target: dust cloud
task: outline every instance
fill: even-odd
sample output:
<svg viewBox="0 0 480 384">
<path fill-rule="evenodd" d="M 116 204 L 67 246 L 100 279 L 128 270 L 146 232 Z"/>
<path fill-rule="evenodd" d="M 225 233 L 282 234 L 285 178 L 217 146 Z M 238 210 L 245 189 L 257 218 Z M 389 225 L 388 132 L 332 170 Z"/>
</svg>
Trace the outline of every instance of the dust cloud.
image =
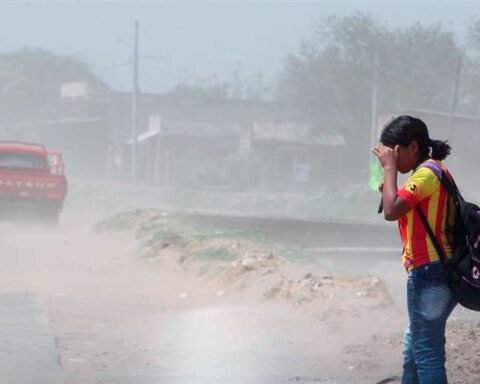
<svg viewBox="0 0 480 384">
<path fill-rule="evenodd" d="M 26 291 L 39 298 L 47 308 L 50 327 L 55 338 L 61 364 L 67 373 L 68 382 L 145 383 L 157 380 L 167 383 L 204 383 L 219 380 L 226 382 L 279 382 L 297 379 L 304 382 L 328 382 L 331 377 L 350 381 L 358 377 L 354 370 L 366 368 L 359 341 L 358 327 L 368 329 L 369 310 L 378 311 L 393 324 L 398 315 L 386 293 L 374 293 L 379 281 L 366 279 L 360 281 L 333 276 L 317 265 L 294 265 L 283 258 L 277 249 L 268 247 L 268 252 L 256 249 L 256 244 L 227 234 L 223 237 L 214 236 L 207 245 L 197 242 L 184 248 L 183 254 L 173 245 L 174 237 L 165 237 L 162 241 L 171 243 L 171 249 L 163 243 L 157 245 L 154 256 L 139 246 L 139 239 L 134 236 L 134 228 L 110 232 L 92 230 L 100 211 L 67 209 L 59 228 L 52 229 L 35 226 L 21 227 L 9 224 L 2 224 L 2 271 L 0 291 L 4 295 Z M 234 246 L 241 258 L 226 262 L 216 259 L 200 262 L 192 257 L 205 247 L 210 250 L 214 245 L 222 249 Z M 141 212 L 138 225 L 171 217 L 163 211 Z M 375 332 L 387 331 L 370 328 L 369 332 L 362 332 L 361 340 L 369 340 Z M 387 375 L 392 368 L 375 362 L 375 368 Z"/>
<path fill-rule="evenodd" d="M 428 12 L 409 12 L 404 21 L 397 6 L 361 4 L 338 8 L 331 4 L 207 4 L 201 5 L 107 4 L 73 4 L 15 5 L 9 2 L 0 5 L 0 16 L 35 14 L 53 17 L 68 28 L 38 26 L 38 41 L 25 23 L 16 29 L 28 31 L 29 38 L 12 31 L 8 40 L 0 39 L 0 141 L 38 143 L 63 154 L 69 190 L 58 226 L 7 220 L 0 223 L 0 310 L 15 314 L 1 299 L 6 297 L 24 310 L 32 328 L 43 325 L 39 334 L 52 340 L 53 365 L 64 373 L 64 381 L 72 384 L 173 383 L 289 383 L 360 384 L 397 376 L 401 371 L 401 336 L 407 321 L 404 292 L 405 276 L 400 260 L 401 249 L 396 228 L 377 214 L 381 176 L 369 148 L 377 144 L 382 127 L 394 116 L 407 113 L 424 119 L 434 139 L 448 140 L 454 150 L 446 162 L 465 197 L 474 200 L 480 197 L 476 163 L 478 157 L 480 82 L 479 70 L 480 21 L 467 6 L 438 5 Z M 474 317 L 458 308 L 448 326 L 448 369 L 454 383 L 471 384 L 480 381 L 480 371 L 459 356 L 477 356 L 480 351 L 466 342 L 479 334 Z M 0 203 L 47 204 L 23 191 L 12 197 L 0 184 Z M 0 168 L 0 178 L 34 177 L 31 170 Z M 14 369 L 0 365 L 0 374 L 20 384 Z M 25 375 L 35 379 L 36 370 L 25 362 Z M 415 23 L 412 13 L 433 16 Z M 25 350 L 20 337 L 12 349 Z M 31 297 L 38 305 L 30 307 L 25 297 Z M 299 35 L 300 25 L 311 25 Z M 449 24 L 449 16 L 462 23 Z M 70 42 L 67 50 L 59 40 Z"/>
</svg>

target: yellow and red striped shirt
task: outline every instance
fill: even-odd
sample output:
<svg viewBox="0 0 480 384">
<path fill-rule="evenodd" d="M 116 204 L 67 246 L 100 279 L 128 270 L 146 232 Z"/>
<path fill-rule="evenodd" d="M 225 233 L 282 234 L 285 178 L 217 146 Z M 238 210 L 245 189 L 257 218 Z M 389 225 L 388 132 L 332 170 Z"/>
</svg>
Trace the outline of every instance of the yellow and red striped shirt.
<svg viewBox="0 0 480 384">
<path fill-rule="evenodd" d="M 416 210 L 417 206 L 423 211 L 436 238 L 448 259 L 453 258 L 453 240 L 449 228 L 453 227 L 456 211 L 453 199 L 441 184 L 434 171 L 420 165 L 408 179 L 402 187 L 396 194 L 405 201 L 411 210 L 398 220 L 400 233 L 403 244 L 403 252 L 402 261 L 407 271 L 440 259 L 422 221 Z M 449 172 L 441 162 L 431 159 L 427 162 L 435 162 L 449 178 L 451 177 Z"/>
</svg>

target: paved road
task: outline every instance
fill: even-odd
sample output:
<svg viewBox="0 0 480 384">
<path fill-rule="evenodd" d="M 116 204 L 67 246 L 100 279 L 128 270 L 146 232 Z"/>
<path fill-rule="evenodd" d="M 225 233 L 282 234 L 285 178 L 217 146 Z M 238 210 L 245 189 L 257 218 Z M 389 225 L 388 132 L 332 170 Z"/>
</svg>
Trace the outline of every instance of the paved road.
<svg viewBox="0 0 480 384">
<path fill-rule="evenodd" d="M 55 338 L 50 328 L 48 316 L 43 302 L 35 295 L 28 293 L 0 294 L 0 382 L 7 384 L 66 384 L 66 376 L 59 362 L 59 354 L 55 344 Z"/>
<path fill-rule="evenodd" d="M 332 248 L 344 247 L 369 249 L 374 248 L 390 249 L 394 248 L 401 249 L 401 243 L 399 239 L 397 226 L 393 223 L 378 223 L 355 221 L 311 220 L 299 218 L 250 216 L 219 214 L 198 213 L 190 216 L 198 222 L 225 228 L 234 228 L 257 229 L 275 242 L 287 245 L 309 248 Z"/>
</svg>

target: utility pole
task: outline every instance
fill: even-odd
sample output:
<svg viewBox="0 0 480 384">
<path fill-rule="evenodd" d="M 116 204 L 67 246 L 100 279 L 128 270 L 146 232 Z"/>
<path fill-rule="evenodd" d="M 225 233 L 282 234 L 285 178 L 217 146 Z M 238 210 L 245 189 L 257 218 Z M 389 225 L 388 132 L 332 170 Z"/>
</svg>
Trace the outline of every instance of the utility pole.
<svg viewBox="0 0 480 384">
<path fill-rule="evenodd" d="M 371 113 L 371 138 L 370 143 L 372 149 L 376 145 L 377 135 L 377 104 L 378 82 L 378 54 L 374 54 L 373 63 L 373 69 L 372 90 Z M 376 159 L 373 154 L 370 154 L 370 158 L 369 165 L 370 169 L 373 164 L 374 164 Z"/>
<path fill-rule="evenodd" d="M 158 184 L 162 183 L 161 182 L 160 169 L 161 171 L 161 146 L 162 124 L 162 120 L 160 115 L 158 118 L 158 131 L 157 136 L 155 141 L 154 158 L 154 168 L 153 181 Z"/>
<path fill-rule="evenodd" d="M 451 109 L 449 118 L 448 135 L 448 140 L 452 139 L 453 130 L 455 114 L 458 101 L 458 96 L 459 84 L 461 68 L 462 61 L 462 57 L 460 54 L 457 61 L 456 69 L 454 85 L 454 89 L 452 98 Z"/>
<path fill-rule="evenodd" d="M 132 106 L 132 134 L 131 157 L 131 179 L 132 183 L 136 183 L 137 179 L 137 144 L 138 128 L 137 130 L 138 122 L 138 35 L 139 25 L 138 21 L 135 21 L 134 28 L 134 34 L 133 57 L 133 73 Z"/>
</svg>

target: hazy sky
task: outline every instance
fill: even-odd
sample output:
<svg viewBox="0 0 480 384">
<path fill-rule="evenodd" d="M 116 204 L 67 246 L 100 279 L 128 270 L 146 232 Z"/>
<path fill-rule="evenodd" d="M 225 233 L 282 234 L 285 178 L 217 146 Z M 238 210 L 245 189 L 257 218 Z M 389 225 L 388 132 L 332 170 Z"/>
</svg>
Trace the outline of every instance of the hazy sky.
<svg viewBox="0 0 480 384">
<path fill-rule="evenodd" d="M 347 15 L 357 10 L 370 13 L 388 25 L 401 26 L 417 22 L 428 24 L 440 22 L 456 31 L 461 39 L 472 16 L 480 14 L 480 1 L 310 1 L 280 2 L 240 1 L 232 2 L 182 1 L 172 2 L 150 1 L 46 1 L 26 2 L 0 1 L 0 53 L 26 47 L 41 47 L 60 53 L 76 55 L 88 63 L 94 71 L 114 88 L 128 90 L 131 86 L 131 44 L 133 40 L 133 22 L 138 19 L 140 26 L 140 54 L 151 57 L 140 60 L 140 86 L 143 91 L 162 92 L 172 87 L 176 83 L 218 75 L 219 79 L 225 79 L 238 66 L 243 77 L 262 72 L 267 79 L 277 74 L 286 55 L 297 50 L 302 40 L 310 35 L 315 21 L 324 16 L 333 14 Z"/>
</svg>

